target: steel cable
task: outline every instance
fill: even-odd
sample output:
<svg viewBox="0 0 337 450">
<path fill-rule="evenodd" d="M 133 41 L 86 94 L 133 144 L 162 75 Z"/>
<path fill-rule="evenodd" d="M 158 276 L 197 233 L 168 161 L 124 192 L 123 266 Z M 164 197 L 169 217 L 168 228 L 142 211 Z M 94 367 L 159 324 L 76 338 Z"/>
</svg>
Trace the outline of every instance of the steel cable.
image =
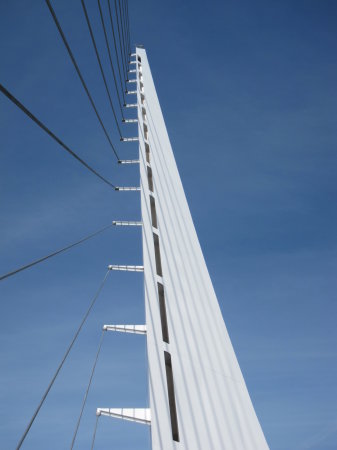
<svg viewBox="0 0 337 450">
<path fill-rule="evenodd" d="M 116 0 L 114 0 L 115 11 L 117 26 L 119 40 L 119 44 L 121 57 L 124 73 L 125 79 L 128 80 L 128 68 L 125 64 L 124 57 L 123 59 L 122 41 L 121 37 L 119 21 L 118 10 Z"/>
<path fill-rule="evenodd" d="M 125 0 L 126 8 L 127 26 L 128 38 L 129 54 L 131 57 L 131 45 L 130 28 L 129 12 L 128 5 L 128 0 Z"/>
<path fill-rule="evenodd" d="M 42 129 L 58 143 L 65 150 L 78 161 L 99 178 L 107 184 L 114 189 L 117 187 L 101 175 L 73 151 L 44 124 L 32 113 L 15 97 L 0 83 L 0 91 L 20 109 L 29 117 Z"/>
<path fill-rule="evenodd" d="M 96 418 L 94 430 L 92 439 L 91 450 L 95 449 L 94 448 L 96 435 L 98 423 L 98 420 L 100 416 L 96 416 Z"/>
<path fill-rule="evenodd" d="M 63 357 L 59 365 L 42 398 L 26 428 L 16 448 L 16 450 L 20 449 L 34 421 L 47 397 L 51 388 L 53 385 L 70 352 L 79 334 L 91 311 L 96 302 L 109 274 L 109 269 L 105 276 L 89 306 L 74 336 Z"/>
<path fill-rule="evenodd" d="M 85 4 L 84 0 L 81 0 L 81 2 L 84 13 L 87 23 L 92 42 L 95 52 L 98 63 L 105 87 L 109 100 L 110 105 L 112 110 L 115 121 L 120 137 L 122 137 L 121 131 L 119 125 L 115 110 L 113 105 L 110 93 L 107 84 L 102 65 L 101 61 L 94 36 L 91 25 L 90 21 Z"/>
<path fill-rule="evenodd" d="M 86 93 L 93 108 L 106 137 L 118 161 L 119 157 L 113 144 L 108 134 L 101 118 L 96 107 L 92 97 L 89 91 L 82 75 L 72 52 L 64 34 L 56 15 L 54 10 L 51 5 L 50 0 L 45 0 L 59 32 L 70 57 Z"/>
<path fill-rule="evenodd" d="M 110 48 L 108 41 L 103 15 L 101 7 L 100 0 L 98 0 L 98 4 L 100 15 L 102 25 L 104 33 L 109 59 L 111 68 L 113 75 L 116 90 L 122 118 L 124 121 L 124 116 L 122 107 L 119 94 L 119 89 L 118 89 L 116 76 L 112 60 Z"/>
<path fill-rule="evenodd" d="M 125 29 L 125 38 L 127 54 L 127 59 L 129 62 L 129 43 L 128 36 L 127 19 L 126 1 L 127 0 L 122 0 L 122 5 L 124 21 Z"/>
<path fill-rule="evenodd" d="M 125 54 L 127 62 L 128 62 L 128 60 L 127 55 L 128 57 L 127 50 L 125 28 L 125 10 L 124 6 L 125 6 L 124 0 L 122 0 L 122 2 L 119 0 L 119 4 L 121 17 L 122 28 L 123 32 L 123 36 L 125 47 Z"/>
<path fill-rule="evenodd" d="M 131 39 L 130 22 L 129 5 L 129 0 L 126 0 L 126 8 L 128 20 L 128 28 L 129 40 L 130 56 L 131 54 Z"/>
<path fill-rule="evenodd" d="M 89 392 L 94 374 L 96 367 L 98 359 L 102 346 L 105 334 L 105 330 L 103 330 L 100 339 L 96 355 L 92 369 L 88 384 L 83 400 L 81 408 L 80 413 L 75 429 L 70 449 L 71 450 L 73 449 L 77 435 L 81 420 L 86 403 Z"/>
<path fill-rule="evenodd" d="M 116 37 L 113 22 L 111 8 L 110 0 L 108 0 L 108 5 L 110 20 L 115 50 L 117 63 L 119 75 L 121 86 L 123 97 L 124 105 L 126 102 L 124 94 L 124 90 L 126 91 L 126 84 L 125 79 L 123 84 L 121 73 L 119 58 L 118 49 L 117 51 Z"/>
<path fill-rule="evenodd" d="M 126 51 L 124 34 L 125 32 L 123 24 L 123 17 L 122 13 L 121 4 L 120 0 L 118 0 L 118 5 L 120 17 L 121 31 L 122 38 L 123 52 L 125 60 L 127 70 L 128 68 L 128 61 L 126 55 Z"/>
<path fill-rule="evenodd" d="M 92 238 L 100 234 L 113 226 L 112 224 L 109 225 L 87 236 L 76 242 L 65 247 L 46 256 L 16 269 L 1 276 L 0 277 L 0 281 L 1 281 L 29 268 L 57 255 L 66 251 Z"/>
</svg>

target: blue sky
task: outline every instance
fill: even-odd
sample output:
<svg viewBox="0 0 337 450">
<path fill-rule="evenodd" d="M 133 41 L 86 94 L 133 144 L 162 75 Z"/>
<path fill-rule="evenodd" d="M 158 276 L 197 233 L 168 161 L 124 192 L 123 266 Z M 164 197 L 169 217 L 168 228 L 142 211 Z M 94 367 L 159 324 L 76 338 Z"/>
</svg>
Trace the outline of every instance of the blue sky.
<svg viewBox="0 0 337 450">
<path fill-rule="evenodd" d="M 276 450 L 331 450 L 337 447 L 336 206 L 337 5 L 334 1 L 296 1 L 177 1 L 165 2 L 129 0 L 132 40 L 145 46 L 188 201 L 223 314 L 249 390 L 270 447 Z M 113 229 L 78 248 L 1 283 L 1 417 L 0 448 L 14 448 L 90 300 L 111 263 L 141 263 L 140 230 Z M 115 193 L 87 172 L 3 96 L 0 100 L 1 273 L 64 246 L 116 219 L 140 219 L 138 194 Z M 138 182 L 137 168 L 117 166 L 44 2 L 2 2 L 0 20 L 1 82 L 77 152 L 118 185 L 132 185 Z M 144 319 L 142 276 L 138 274 L 114 274 L 109 277 L 101 297 L 31 431 L 24 448 L 52 450 L 69 447 L 103 323 L 142 323 Z M 146 354 L 144 338 L 109 333 L 105 340 L 77 441 L 78 448 L 90 445 L 96 406 L 142 406 L 147 403 Z M 85 78 L 120 153 L 127 158 L 137 155 L 137 145 L 120 146 L 79 1 L 54 0 L 53 4 Z M 149 429 L 137 425 L 106 419 L 99 422 L 96 448 L 149 449 Z M 86 1 L 107 73 L 109 69 L 95 1 Z"/>
</svg>

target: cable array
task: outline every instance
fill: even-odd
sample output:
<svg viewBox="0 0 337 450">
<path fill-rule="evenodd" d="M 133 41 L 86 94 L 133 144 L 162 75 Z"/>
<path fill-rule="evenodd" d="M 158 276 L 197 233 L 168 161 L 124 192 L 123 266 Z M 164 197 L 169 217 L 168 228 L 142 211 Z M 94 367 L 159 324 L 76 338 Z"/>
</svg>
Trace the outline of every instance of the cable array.
<svg viewBox="0 0 337 450">
<path fill-rule="evenodd" d="M 104 278 L 92 300 L 74 336 L 57 368 L 57 369 L 49 384 L 38 405 L 23 434 L 16 448 L 16 450 L 20 449 L 28 433 L 36 418 L 48 395 L 52 387 L 64 364 L 83 327 L 101 292 L 105 284 L 107 278 L 109 274 L 109 269 Z"/>
<path fill-rule="evenodd" d="M 123 50 L 123 47 L 121 35 L 121 29 L 119 15 L 117 6 L 117 2 L 118 1 L 114 0 L 115 12 L 116 21 L 117 25 L 118 34 L 120 51 L 121 59 L 123 67 L 125 80 L 129 79 L 128 78 L 128 74 L 127 63 L 125 59 L 125 54 Z"/>
<path fill-rule="evenodd" d="M 125 32 L 124 19 L 121 6 L 121 0 L 118 0 L 118 6 L 120 17 L 121 32 L 122 38 L 123 55 L 124 55 L 126 67 L 127 67 L 128 62 L 126 45 L 125 38 Z"/>
<path fill-rule="evenodd" d="M 124 104 L 126 103 L 124 93 L 125 90 L 126 92 L 126 80 L 121 76 L 120 59 L 117 48 L 116 38 L 115 29 L 113 22 L 112 16 L 111 5 L 110 0 L 108 0 L 108 6 L 110 21 L 113 38 L 115 52 L 118 69 L 120 82 L 121 88 Z M 124 85 L 123 87 L 123 83 L 124 81 Z"/>
<path fill-rule="evenodd" d="M 119 158 L 114 146 L 109 136 L 101 118 L 91 95 L 88 89 L 80 70 L 73 54 L 68 43 L 60 24 L 58 20 L 55 12 L 51 4 L 50 0 L 46 0 L 47 5 L 56 25 L 60 35 L 67 50 L 73 64 L 79 77 L 91 104 L 107 139 L 118 161 Z"/>
<path fill-rule="evenodd" d="M 103 32 L 110 67 L 112 72 L 118 105 L 122 123 L 126 123 L 122 102 L 126 106 L 125 94 L 127 89 L 129 57 L 131 48 L 130 37 L 130 27 L 127 0 L 114 0 L 114 14 L 109 0 L 107 0 L 108 16 L 105 20 L 101 1 L 97 0 L 100 22 Z M 80 333 L 97 301 L 100 294 L 106 282 L 110 270 L 108 270 L 79 324 L 72 339 L 69 344 L 51 379 L 23 433 L 17 445 L 16 450 L 21 448 L 34 422 L 46 400 Z M 6 97 L 47 134 L 65 151 L 98 178 L 114 190 L 118 190 L 115 185 L 103 176 L 76 153 L 41 120 L 0 83 L 0 92 Z M 51 15 L 86 95 L 117 161 L 121 162 L 112 139 L 105 126 L 102 117 L 90 91 L 50 0 L 45 0 L 49 11 Z M 104 65 L 96 41 L 92 24 L 84 0 L 80 0 L 91 40 L 94 50 L 107 97 L 120 139 L 122 141 L 122 132 L 119 122 L 120 118 L 115 109 L 113 99 L 104 70 Z M 69 250 L 89 240 L 111 228 L 113 224 L 110 224 L 69 245 L 11 271 L 0 276 L 0 281 L 4 280 Z M 88 383 L 82 403 L 71 444 L 71 449 L 73 449 L 76 439 L 89 392 L 102 346 L 105 332 L 103 331 L 101 336 Z M 91 446 L 93 450 L 95 440 L 99 416 L 97 416 Z M 110 21 L 111 33 L 106 26 L 106 20 Z M 114 55 L 111 50 L 113 41 Z M 128 120 L 132 123 L 137 120 Z M 113 36 L 111 41 L 109 34 Z"/>
<path fill-rule="evenodd" d="M 90 171 L 104 182 L 114 189 L 117 187 L 109 181 L 87 163 L 72 150 L 43 123 L 30 111 L 12 94 L 0 83 L 0 91 L 20 109 L 42 129 L 50 136 L 66 151 Z"/>
<path fill-rule="evenodd" d="M 100 0 L 98 0 L 98 4 L 101 21 L 102 27 L 104 32 L 105 40 L 109 58 L 110 65 L 112 72 L 116 90 L 120 109 L 121 113 L 122 119 L 124 119 L 124 116 L 120 99 L 116 76 L 113 63 L 112 60 L 110 48 L 109 44 L 105 25 L 101 6 Z"/>
<path fill-rule="evenodd" d="M 127 27 L 128 41 L 128 47 L 129 55 L 131 55 L 131 44 L 130 27 L 129 15 L 128 4 L 128 0 L 125 0 L 126 8 Z"/>
<path fill-rule="evenodd" d="M 129 60 L 128 56 L 130 52 L 129 41 L 128 37 L 127 12 L 127 4 L 126 0 L 122 0 L 122 13 L 124 29 L 125 48 L 126 54 L 127 62 L 129 62 Z"/>
<path fill-rule="evenodd" d="M 96 56 L 105 87 L 106 91 L 113 114 L 115 121 L 120 137 L 122 137 L 121 131 L 119 125 L 115 110 L 113 105 L 109 89 L 108 88 L 106 79 L 99 54 L 94 36 L 91 25 L 90 21 L 85 4 L 84 0 L 81 0 L 82 7 L 84 12 L 88 27 L 90 35 L 94 48 Z M 118 89 L 117 92 L 118 94 Z"/>
<path fill-rule="evenodd" d="M 95 371 L 98 359 L 102 346 L 105 334 L 105 330 L 103 329 L 99 343 L 93 366 L 91 372 L 87 388 L 83 399 L 79 416 L 76 425 L 72 441 L 70 450 L 72 450 L 74 446 L 78 431 L 81 421 L 84 410 L 89 392 L 93 378 Z"/>
</svg>

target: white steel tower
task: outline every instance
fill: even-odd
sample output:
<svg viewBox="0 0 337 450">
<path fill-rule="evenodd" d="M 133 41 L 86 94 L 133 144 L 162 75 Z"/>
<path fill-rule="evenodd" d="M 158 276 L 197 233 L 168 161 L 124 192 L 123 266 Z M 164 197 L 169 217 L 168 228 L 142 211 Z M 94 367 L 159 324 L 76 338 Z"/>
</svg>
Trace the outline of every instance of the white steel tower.
<svg viewBox="0 0 337 450">
<path fill-rule="evenodd" d="M 143 266 L 110 266 L 114 270 L 144 271 L 146 325 L 106 325 L 107 329 L 146 335 L 147 342 L 150 406 L 144 409 L 98 408 L 97 414 L 132 420 L 151 426 L 152 450 L 266 450 L 268 446 L 253 407 L 224 322 L 195 230 L 165 125 L 145 50 L 138 47 L 132 57 L 130 73 L 135 73 L 136 78 L 128 83 L 131 93 L 137 94 L 137 103 L 126 105 L 137 108 L 139 137 L 126 140 L 139 140 L 139 160 L 122 161 L 122 163 L 139 163 L 142 223 L 120 221 L 120 225 L 142 225 L 143 253 Z"/>
</svg>

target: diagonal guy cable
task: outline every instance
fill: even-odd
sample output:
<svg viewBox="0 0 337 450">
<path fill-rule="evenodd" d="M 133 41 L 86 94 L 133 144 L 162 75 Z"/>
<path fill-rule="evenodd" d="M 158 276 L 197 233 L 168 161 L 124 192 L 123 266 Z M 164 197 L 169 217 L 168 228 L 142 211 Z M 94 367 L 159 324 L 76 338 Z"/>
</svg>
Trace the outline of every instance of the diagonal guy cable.
<svg viewBox="0 0 337 450">
<path fill-rule="evenodd" d="M 120 27 L 119 22 L 118 10 L 116 0 L 114 0 L 115 12 L 117 26 L 119 42 L 120 51 L 122 64 L 124 72 L 124 75 L 126 80 L 128 79 L 128 75 L 127 70 L 128 72 L 128 68 L 125 64 L 125 61 L 123 56 L 122 43 Z"/>
<path fill-rule="evenodd" d="M 70 352 L 79 334 L 91 311 L 96 302 L 101 291 L 105 283 L 109 273 L 109 270 L 105 276 L 96 293 L 89 306 L 75 334 L 58 367 L 45 392 L 42 397 L 40 402 L 27 426 L 16 448 L 16 450 L 20 449 L 32 425 L 42 406 L 48 395 L 50 390 L 54 383 Z"/>
<path fill-rule="evenodd" d="M 98 235 L 113 226 L 112 224 L 109 225 L 89 235 L 74 243 L 63 248 L 48 255 L 44 257 L 34 261 L 26 265 L 20 267 L 12 271 L 0 276 L 0 281 L 2 281 L 7 278 L 27 269 L 44 261 L 55 256 L 72 248 Z"/>
<path fill-rule="evenodd" d="M 122 13 L 121 4 L 120 0 L 118 0 L 118 4 L 120 17 L 121 30 L 122 40 L 123 50 L 126 66 L 128 69 L 128 61 L 126 53 L 125 38 L 125 31 L 123 21 L 123 17 Z"/>
<path fill-rule="evenodd" d="M 127 19 L 127 15 L 126 0 L 123 0 L 122 3 L 123 14 L 124 18 L 125 30 L 125 38 L 127 55 L 127 59 L 129 62 L 129 52 L 130 54 L 129 48 L 130 50 L 129 43 L 128 34 Z"/>
<path fill-rule="evenodd" d="M 96 434 L 97 430 L 98 422 L 100 416 L 96 416 L 95 426 L 94 429 L 92 438 L 91 449 L 92 450 L 94 449 Z"/>
<path fill-rule="evenodd" d="M 124 4 L 124 0 L 122 0 L 122 2 L 119 0 L 119 4 L 121 17 L 121 21 L 122 25 L 123 35 L 125 50 L 125 54 L 127 62 L 128 62 L 128 55 L 126 42 L 126 38 L 125 21 L 125 15 Z"/>
<path fill-rule="evenodd" d="M 59 138 L 45 125 L 35 116 L 15 97 L 0 83 L 0 92 L 1 92 L 29 117 L 42 129 L 58 143 L 65 150 L 78 161 L 99 178 L 115 190 L 115 186 L 109 181 L 101 175 L 81 158 L 73 151 Z"/>
<path fill-rule="evenodd" d="M 115 110 L 113 105 L 110 93 L 108 87 L 106 79 L 104 73 L 101 61 L 97 47 L 93 32 L 88 14 L 85 4 L 84 0 L 81 0 L 81 2 L 84 13 L 87 23 L 89 30 L 89 31 L 94 48 L 102 77 L 109 100 L 110 105 L 112 110 L 115 121 L 120 137 L 122 137 L 121 131 L 119 125 Z"/>
<path fill-rule="evenodd" d="M 74 56 L 67 41 L 53 8 L 51 4 L 50 0 L 45 0 L 56 25 L 73 64 L 80 79 L 84 89 L 94 110 L 103 130 L 106 137 L 118 161 L 119 158 L 114 146 L 112 143 L 101 118 L 98 112 L 94 102 L 81 73 Z"/>
<path fill-rule="evenodd" d="M 102 346 L 105 334 L 105 330 L 103 330 L 100 339 L 96 355 L 93 366 L 91 372 L 87 388 L 83 399 L 81 408 L 77 423 L 75 429 L 70 449 L 71 450 L 73 449 L 77 435 L 81 420 L 86 403 L 89 392 L 96 367 L 98 359 Z"/>
<path fill-rule="evenodd" d="M 108 5 L 110 20 L 113 38 L 115 51 L 116 55 L 117 64 L 118 68 L 119 76 L 121 87 L 123 98 L 124 103 L 126 103 L 126 100 L 124 94 L 124 90 L 127 90 L 125 80 L 124 81 L 124 88 L 123 85 L 123 79 L 121 75 L 121 70 L 120 65 L 119 56 L 117 48 L 115 31 L 113 23 L 111 8 L 110 0 L 108 0 Z"/>
<path fill-rule="evenodd" d="M 111 68 L 113 74 L 114 82 L 117 94 L 120 109 L 121 113 L 122 119 L 124 119 L 123 111 L 120 99 L 119 90 L 118 88 L 116 76 L 112 60 L 110 48 L 109 44 L 105 25 L 101 6 L 100 1 L 101 0 L 98 0 L 98 4 L 100 15 L 102 25 L 104 33 L 109 59 Z"/>
<path fill-rule="evenodd" d="M 129 49 L 129 53 L 131 53 L 131 44 L 130 27 L 129 11 L 128 4 L 128 0 L 126 0 L 126 5 L 127 19 L 127 23 L 128 37 Z"/>
</svg>

